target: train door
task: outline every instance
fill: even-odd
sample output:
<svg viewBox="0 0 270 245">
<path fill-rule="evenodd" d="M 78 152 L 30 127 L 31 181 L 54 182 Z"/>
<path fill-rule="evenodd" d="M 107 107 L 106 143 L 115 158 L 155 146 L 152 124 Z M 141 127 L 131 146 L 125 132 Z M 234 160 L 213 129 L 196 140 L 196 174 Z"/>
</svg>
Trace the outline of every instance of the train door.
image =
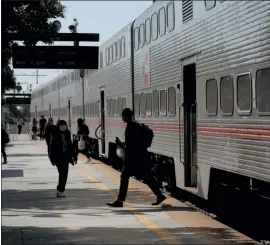
<svg viewBox="0 0 270 245">
<path fill-rule="evenodd" d="M 49 112 L 49 118 L 53 117 L 52 116 L 52 114 L 51 103 L 49 103 L 49 109 L 48 114 Z"/>
<path fill-rule="evenodd" d="M 185 187 L 197 187 L 197 118 L 196 87 L 196 66 L 195 62 L 186 64 L 183 61 L 183 67 L 182 72 L 183 70 L 183 133 L 184 141 L 183 139 L 184 147 L 184 155 L 185 177 Z"/>
<path fill-rule="evenodd" d="M 71 131 L 71 122 L 72 124 L 71 119 L 72 119 L 71 110 L 71 102 L 69 98 L 68 101 L 68 108 L 67 106 L 68 112 L 66 113 L 68 113 L 67 117 L 68 115 L 68 126 Z"/>
<path fill-rule="evenodd" d="M 105 137 L 105 91 L 102 89 L 100 92 L 100 111 L 101 127 L 101 154 L 105 154 L 105 148 L 106 144 Z"/>
<path fill-rule="evenodd" d="M 35 105 L 35 118 L 38 119 L 37 105 Z"/>
</svg>

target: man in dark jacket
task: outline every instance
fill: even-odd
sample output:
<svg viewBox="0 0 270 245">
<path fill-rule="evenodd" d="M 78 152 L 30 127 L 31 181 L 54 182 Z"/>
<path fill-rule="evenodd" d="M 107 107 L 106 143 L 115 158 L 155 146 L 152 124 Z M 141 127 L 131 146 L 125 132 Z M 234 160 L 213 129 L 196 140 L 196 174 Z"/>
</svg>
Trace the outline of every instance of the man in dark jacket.
<svg viewBox="0 0 270 245">
<path fill-rule="evenodd" d="M 48 151 L 49 153 L 50 144 L 51 136 L 52 138 L 54 131 L 55 133 L 56 127 L 57 126 L 53 124 L 53 118 L 49 118 L 48 123 L 45 130 L 44 137 L 46 141 L 48 147 Z"/>
<path fill-rule="evenodd" d="M 107 203 L 108 206 L 117 207 L 123 207 L 123 203 L 126 198 L 128 187 L 130 177 L 137 174 L 143 175 L 144 182 L 149 186 L 152 191 L 153 191 L 157 198 L 156 202 L 152 203 L 152 205 L 158 205 L 166 199 L 166 198 L 162 193 L 157 182 L 154 178 L 151 172 L 150 165 L 148 162 L 148 154 L 147 149 L 144 148 L 140 138 L 139 127 L 140 127 L 139 123 L 134 120 L 132 109 L 127 108 L 122 111 L 122 117 L 123 121 L 127 123 L 125 134 L 125 143 L 123 143 L 116 137 L 116 144 L 124 148 L 125 150 L 125 154 L 124 165 L 122 170 L 121 177 L 120 188 L 118 198 L 115 202 L 111 203 Z"/>
<path fill-rule="evenodd" d="M 3 127 L 3 125 L 1 125 L 1 150 L 4 160 L 3 164 L 7 164 L 7 156 L 5 150 L 5 146 L 7 142 L 8 144 L 9 138 L 9 137 L 7 133 Z"/>
<path fill-rule="evenodd" d="M 43 114 L 41 114 L 41 119 L 39 121 L 40 138 L 40 140 L 44 139 L 44 134 L 47 122 L 47 120 L 45 119 Z"/>
</svg>

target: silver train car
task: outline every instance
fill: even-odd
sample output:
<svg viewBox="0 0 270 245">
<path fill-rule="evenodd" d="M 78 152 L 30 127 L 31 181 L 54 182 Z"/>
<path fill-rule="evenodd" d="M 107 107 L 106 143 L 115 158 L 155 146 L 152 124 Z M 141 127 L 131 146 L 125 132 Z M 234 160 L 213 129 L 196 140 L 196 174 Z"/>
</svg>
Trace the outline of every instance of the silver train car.
<svg viewBox="0 0 270 245">
<path fill-rule="evenodd" d="M 218 187 L 222 185 L 255 193 L 270 198 L 270 45 L 270 1 L 196 1 L 185 0 L 181 1 L 157 1 L 136 19 L 121 30 L 100 46 L 99 70 L 86 70 L 85 85 L 85 100 L 86 122 L 90 129 L 90 136 L 97 144 L 98 155 L 116 162 L 114 141 L 116 136 L 124 140 L 124 124 L 121 120 L 122 108 L 129 107 L 135 111 L 135 118 L 151 127 L 155 135 L 153 143 L 149 149 L 153 162 L 159 162 L 164 170 L 160 178 L 172 188 L 179 188 L 207 200 L 218 195 Z M 79 71 L 75 70 L 64 73 L 33 92 L 31 106 L 32 117 L 38 117 L 42 113 L 55 119 L 62 118 L 67 120 L 72 131 L 76 131 L 76 119 L 82 116 L 82 91 Z"/>
</svg>

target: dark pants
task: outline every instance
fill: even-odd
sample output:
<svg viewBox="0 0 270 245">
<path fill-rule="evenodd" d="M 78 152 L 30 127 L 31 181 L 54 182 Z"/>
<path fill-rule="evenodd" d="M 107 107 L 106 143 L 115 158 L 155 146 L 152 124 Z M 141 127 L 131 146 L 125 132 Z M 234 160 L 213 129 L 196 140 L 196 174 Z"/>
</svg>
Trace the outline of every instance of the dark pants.
<svg viewBox="0 0 270 245">
<path fill-rule="evenodd" d="M 44 139 L 45 127 L 41 127 L 40 130 L 40 139 Z"/>
<path fill-rule="evenodd" d="M 146 183 L 156 196 L 161 196 L 162 194 L 158 184 L 154 177 L 152 173 L 148 161 L 147 163 L 147 158 L 142 159 L 142 158 L 136 160 L 135 161 L 133 157 L 133 160 L 128 162 L 126 159 L 122 170 L 120 184 L 120 188 L 118 198 L 118 200 L 123 201 L 125 201 L 127 193 L 129 182 L 130 177 L 133 176 L 138 173 L 142 178 L 143 178 L 145 185 Z"/>
<path fill-rule="evenodd" d="M 22 129 L 22 125 L 18 125 L 18 134 L 21 134 Z"/>
<path fill-rule="evenodd" d="M 67 162 L 61 162 L 61 163 L 56 165 L 57 169 L 58 169 L 59 177 L 57 189 L 59 192 L 63 192 L 65 191 L 65 187 L 67 182 L 69 166 L 69 163 Z"/>
<path fill-rule="evenodd" d="M 1 150 L 4 160 L 5 163 L 7 160 L 7 156 L 5 150 L 5 146 L 1 146 Z"/>
</svg>

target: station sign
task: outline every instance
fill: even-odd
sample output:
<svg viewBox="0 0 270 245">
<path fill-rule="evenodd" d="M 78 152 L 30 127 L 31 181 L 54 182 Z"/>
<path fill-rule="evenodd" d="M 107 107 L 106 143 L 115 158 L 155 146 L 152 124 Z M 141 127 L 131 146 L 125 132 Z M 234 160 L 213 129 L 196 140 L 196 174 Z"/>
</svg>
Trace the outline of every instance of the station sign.
<svg viewBox="0 0 270 245">
<path fill-rule="evenodd" d="M 23 69 L 27 68 L 38 69 L 98 69 L 99 57 L 99 47 L 97 46 L 39 46 L 28 47 L 24 46 L 14 46 L 13 49 L 13 68 L 19 68 Z"/>
</svg>

